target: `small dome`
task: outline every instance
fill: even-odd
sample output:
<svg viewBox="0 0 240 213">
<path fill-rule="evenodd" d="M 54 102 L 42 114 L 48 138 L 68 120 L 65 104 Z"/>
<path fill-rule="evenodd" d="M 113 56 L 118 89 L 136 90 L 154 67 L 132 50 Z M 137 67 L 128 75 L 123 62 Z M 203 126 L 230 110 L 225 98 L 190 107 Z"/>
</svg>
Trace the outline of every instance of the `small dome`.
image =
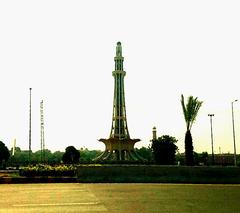
<svg viewBox="0 0 240 213">
<path fill-rule="evenodd" d="M 119 41 L 118 40 L 117 45 L 121 45 L 121 42 Z"/>
</svg>

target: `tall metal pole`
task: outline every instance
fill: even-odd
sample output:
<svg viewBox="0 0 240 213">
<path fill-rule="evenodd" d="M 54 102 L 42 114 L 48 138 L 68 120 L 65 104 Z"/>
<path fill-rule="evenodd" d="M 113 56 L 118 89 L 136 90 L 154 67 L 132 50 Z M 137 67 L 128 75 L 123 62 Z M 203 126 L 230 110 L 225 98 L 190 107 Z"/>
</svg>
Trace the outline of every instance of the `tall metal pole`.
<svg viewBox="0 0 240 213">
<path fill-rule="evenodd" d="M 41 133 L 40 131 L 41 135 L 41 162 L 44 162 L 45 164 L 45 146 L 44 131 L 44 119 L 43 104 L 43 99 L 40 103 L 40 125 L 41 123 L 40 129 Z"/>
<path fill-rule="evenodd" d="M 29 110 L 29 165 L 31 161 L 31 92 L 32 88 L 29 88 L 30 93 L 30 97 Z"/>
<path fill-rule="evenodd" d="M 237 166 L 236 154 L 236 150 L 235 135 L 234 120 L 234 116 L 233 103 L 239 100 L 235 100 L 231 102 L 232 114 L 232 121 L 233 131 L 233 135 L 234 149 L 234 165 Z"/>
<path fill-rule="evenodd" d="M 211 133 L 211 139 L 212 153 L 212 163 L 214 166 L 214 155 L 213 142 L 213 137 L 212 124 L 212 116 L 213 118 L 214 114 L 208 114 L 209 117 L 210 115 L 210 119 Z"/>
<path fill-rule="evenodd" d="M 42 124 L 43 126 L 42 117 L 42 103 L 43 103 L 41 100 L 40 105 L 40 140 L 41 154 L 41 163 L 43 160 L 43 144 L 42 141 L 43 143 L 42 136 Z"/>
</svg>

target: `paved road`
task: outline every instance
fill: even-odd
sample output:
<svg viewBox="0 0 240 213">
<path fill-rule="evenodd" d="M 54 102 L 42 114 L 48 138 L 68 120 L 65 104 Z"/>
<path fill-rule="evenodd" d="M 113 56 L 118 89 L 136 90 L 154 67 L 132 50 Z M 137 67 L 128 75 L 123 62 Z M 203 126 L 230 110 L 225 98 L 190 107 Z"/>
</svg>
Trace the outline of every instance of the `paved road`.
<svg viewBox="0 0 240 213">
<path fill-rule="evenodd" d="M 224 212 L 228 213 L 233 212 L 240 212 L 239 202 L 240 194 L 240 185 L 206 185 L 190 184 L 186 185 L 182 184 L 83 184 L 73 183 L 61 184 L 0 184 L 0 213 L 4 212 L 23 213 L 44 213 L 52 212 L 56 213 L 83 212 L 117 212 L 124 213 L 128 212 L 132 213 L 147 212 L 178 212 L 205 212 Z"/>
<path fill-rule="evenodd" d="M 23 213 L 34 212 L 42 213 L 49 212 L 55 212 L 53 213 L 62 212 L 70 213 L 75 212 L 103 212 L 108 210 L 105 207 L 96 197 L 93 193 L 89 191 L 87 185 L 75 184 L 12 184 L 8 185 L 4 184 L 0 186 L 0 212 L 3 213 L 9 212 L 18 213 L 25 212 Z"/>
</svg>

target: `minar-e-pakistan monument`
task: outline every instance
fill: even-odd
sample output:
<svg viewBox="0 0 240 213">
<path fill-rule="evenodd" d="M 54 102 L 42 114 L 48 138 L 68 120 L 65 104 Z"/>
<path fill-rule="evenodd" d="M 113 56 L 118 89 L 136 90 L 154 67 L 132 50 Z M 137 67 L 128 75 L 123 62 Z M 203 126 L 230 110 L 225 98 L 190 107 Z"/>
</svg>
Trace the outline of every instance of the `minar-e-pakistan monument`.
<svg viewBox="0 0 240 213">
<path fill-rule="evenodd" d="M 126 73 L 123 68 L 123 64 L 124 58 L 122 55 L 122 49 L 121 42 L 118 42 L 116 48 L 116 56 L 114 57 L 115 65 L 115 69 L 112 73 L 114 80 L 114 95 L 113 106 L 112 125 L 109 139 L 98 139 L 105 144 L 105 151 L 101 155 L 97 157 L 94 161 L 106 161 L 104 162 L 111 161 L 141 161 L 145 160 L 134 151 L 134 144 L 141 139 L 131 139 L 129 133 L 127 123 L 126 108 L 125 104 L 124 81 L 124 77 Z"/>
</svg>

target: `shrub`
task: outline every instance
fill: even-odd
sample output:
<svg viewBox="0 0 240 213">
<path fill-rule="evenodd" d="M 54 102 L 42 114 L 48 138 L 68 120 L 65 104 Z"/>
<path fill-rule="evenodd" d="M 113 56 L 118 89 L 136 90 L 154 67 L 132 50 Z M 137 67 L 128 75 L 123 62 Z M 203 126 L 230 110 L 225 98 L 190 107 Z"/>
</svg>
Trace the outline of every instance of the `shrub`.
<svg viewBox="0 0 240 213">
<path fill-rule="evenodd" d="M 38 164 L 36 165 L 24 167 L 21 167 L 19 171 L 20 176 L 75 176 L 76 172 L 76 168 L 74 166 L 70 165 L 57 165 L 53 166 L 41 164 Z"/>
</svg>

